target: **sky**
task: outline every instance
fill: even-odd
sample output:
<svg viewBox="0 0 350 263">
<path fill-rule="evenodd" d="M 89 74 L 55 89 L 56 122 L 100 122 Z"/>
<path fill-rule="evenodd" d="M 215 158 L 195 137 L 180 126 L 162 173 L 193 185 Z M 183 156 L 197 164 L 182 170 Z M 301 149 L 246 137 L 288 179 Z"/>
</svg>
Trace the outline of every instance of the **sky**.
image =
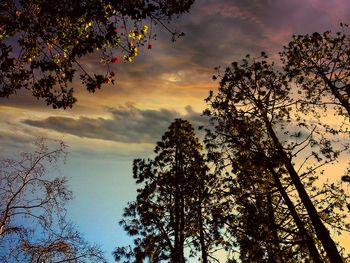
<svg viewBox="0 0 350 263">
<path fill-rule="evenodd" d="M 133 63 L 113 65 L 117 78 L 117 85 L 108 85 L 92 95 L 82 88 L 78 81 L 74 81 L 77 102 L 71 110 L 54 110 L 23 92 L 8 99 L 0 99 L 0 158 L 12 156 L 28 149 L 37 136 L 66 141 L 69 146 L 69 154 L 65 164 L 60 165 L 60 174 L 69 178 L 70 187 L 76 197 L 68 206 L 68 215 L 87 240 L 100 244 L 112 263 L 111 253 L 116 246 L 128 244 L 129 240 L 118 224 L 124 206 L 136 196 L 135 187 L 132 177 L 132 161 L 136 158 L 145 158 L 151 156 L 156 142 L 175 118 L 180 117 L 191 121 L 196 128 L 205 122 L 200 116 L 205 107 L 204 99 L 208 96 L 210 90 L 215 90 L 219 84 L 211 79 L 216 65 L 224 68 L 232 62 L 241 59 L 248 53 L 256 57 L 264 50 L 278 65 L 278 52 L 290 41 L 293 34 L 303 34 L 329 30 L 338 31 L 340 22 L 350 22 L 350 2 L 345 0 L 197 0 L 189 13 L 174 21 L 174 26 L 186 35 L 172 44 L 170 35 L 160 29 L 158 39 L 152 42 L 152 49 L 141 49 L 139 55 Z M 93 56 L 81 60 L 85 67 L 97 71 L 102 70 Z"/>
</svg>

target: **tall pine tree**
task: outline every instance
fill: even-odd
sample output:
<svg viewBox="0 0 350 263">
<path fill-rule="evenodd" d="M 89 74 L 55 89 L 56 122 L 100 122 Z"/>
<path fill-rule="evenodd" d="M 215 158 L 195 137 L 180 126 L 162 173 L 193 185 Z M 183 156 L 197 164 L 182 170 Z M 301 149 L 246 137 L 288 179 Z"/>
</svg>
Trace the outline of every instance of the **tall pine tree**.
<svg viewBox="0 0 350 263">
<path fill-rule="evenodd" d="M 146 260 L 153 262 L 176 262 L 183 263 L 187 255 L 194 256 L 200 250 L 202 262 L 208 262 L 208 252 L 212 243 L 210 237 L 211 230 L 206 227 L 209 219 L 210 221 L 208 204 L 212 201 L 212 197 L 209 193 L 213 181 L 209 175 L 207 166 L 201 153 L 202 147 L 195 135 L 194 130 L 190 123 L 186 120 L 176 119 L 171 125 L 155 148 L 156 157 L 152 160 L 134 160 L 133 175 L 137 184 L 140 184 L 136 201 L 129 203 L 125 210 L 121 224 L 130 236 L 134 236 L 134 247 L 118 247 L 114 253 L 115 258 L 118 262 L 123 258 L 128 262 L 142 262 Z"/>
</svg>

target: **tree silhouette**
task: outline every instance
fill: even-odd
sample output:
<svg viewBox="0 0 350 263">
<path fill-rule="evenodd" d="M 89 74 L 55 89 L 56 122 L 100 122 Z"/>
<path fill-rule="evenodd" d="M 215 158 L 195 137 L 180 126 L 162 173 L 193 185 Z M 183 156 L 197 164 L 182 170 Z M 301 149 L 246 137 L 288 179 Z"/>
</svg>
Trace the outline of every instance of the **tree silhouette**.
<svg viewBox="0 0 350 263">
<path fill-rule="evenodd" d="M 321 34 L 317 32 L 310 34 L 294 36 L 291 42 L 286 46 L 281 54 L 282 60 L 284 63 L 285 69 L 291 79 L 295 80 L 296 84 L 300 87 L 300 93 L 303 92 L 301 99 L 301 109 L 313 112 L 316 117 L 318 116 L 320 111 L 328 111 L 332 108 L 335 112 L 344 117 L 344 124 L 347 125 L 350 114 L 350 106 L 349 102 L 350 98 L 349 65 L 350 38 L 347 33 L 348 25 L 340 23 L 341 29 L 333 36 L 329 30 Z M 342 178 L 346 181 L 347 175 Z M 337 128 L 333 131 L 337 132 Z"/>
<path fill-rule="evenodd" d="M 35 0 L 25 1 L 5 0 L 0 2 L 0 97 L 8 97 L 23 88 L 30 90 L 33 96 L 39 99 L 43 99 L 54 108 L 63 108 L 72 107 L 76 100 L 71 83 L 77 73 L 89 92 L 94 92 L 108 82 L 114 83 L 115 72 L 110 69 L 109 65 L 120 61 L 131 62 L 137 56 L 139 47 L 148 43 L 148 48 L 151 48 L 150 40 L 156 38 L 151 28 L 159 24 L 171 33 L 173 39 L 182 34 L 170 29 L 168 25 L 174 16 L 178 16 L 188 11 L 195 0 L 178 0 L 174 1 L 162 0 L 132 1 L 123 0 L 119 1 L 103 0 L 77 0 L 51 1 Z M 105 74 L 89 73 L 82 63 L 80 58 L 94 52 L 96 60 L 107 66 Z"/>
<path fill-rule="evenodd" d="M 0 262 L 51 262 L 55 263 L 62 262 L 106 262 L 100 249 L 95 245 L 88 244 L 66 219 L 65 203 L 72 198 L 72 193 L 67 187 L 67 180 L 63 178 L 48 179 L 46 174 L 49 166 L 54 166 L 65 154 L 65 145 L 61 142 L 56 149 L 50 149 L 43 140 L 37 140 L 34 153 L 22 153 L 19 160 L 7 159 L 1 160 L 0 178 Z"/>
<path fill-rule="evenodd" d="M 275 188 L 287 206 L 297 228 L 297 234 L 307 246 L 311 257 L 316 262 L 323 262 L 314 239 L 316 235 L 331 262 L 343 262 L 342 258 L 324 223 L 328 220 L 330 225 L 340 220 L 336 217 L 330 219 L 327 214 L 334 215 L 334 212 L 317 211 L 316 207 L 322 207 L 319 199 L 312 200 L 307 188 L 315 193 L 316 187 L 309 188 L 318 176 L 322 174 L 321 168 L 327 164 L 335 161 L 343 149 L 333 149 L 332 139 L 327 138 L 327 133 L 331 134 L 327 126 L 316 123 L 308 123 L 297 111 L 298 103 L 294 101 L 286 75 L 275 70 L 273 65 L 264 60 L 252 59 L 248 57 L 240 63 L 235 62 L 226 69 L 223 76 L 219 75 L 220 81 L 220 87 L 217 95 L 211 94 L 208 99 L 209 107 L 205 113 L 210 116 L 215 127 L 207 136 L 208 149 L 220 147 L 218 151 L 225 153 L 232 166 L 238 180 L 251 180 L 252 172 L 255 180 L 261 180 L 263 184 L 269 183 L 270 187 L 265 187 L 264 198 L 268 199 L 267 190 Z M 333 200 L 332 210 L 339 206 L 345 206 L 344 198 L 340 198 L 344 193 L 337 188 L 338 195 Z M 300 206 L 302 206 L 308 216 L 307 222 L 300 217 Z M 279 212 L 275 208 L 271 210 L 266 206 L 265 212 L 267 216 L 274 217 L 269 211 Z M 252 211 L 250 215 L 258 213 L 260 220 L 265 220 L 260 211 Z M 330 191 L 323 192 L 325 200 L 332 196 Z M 255 173 L 248 167 L 256 167 Z M 301 202 L 298 208 L 295 202 Z M 310 180 L 309 185 L 304 180 Z M 300 161 L 300 155 L 304 162 Z M 265 201 L 261 197 L 260 202 Z M 250 208 L 246 204 L 245 209 Z M 273 249 L 279 249 L 275 245 Z M 263 222 L 257 225 L 262 226 Z M 267 57 L 263 54 L 263 59 Z M 270 226 L 270 231 L 274 227 Z"/>
<path fill-rule="evenodd" d="M 309 253 L 304 249 L 310 248 L 315 254 L 315 262 L 322 262 L 312 239 L 307 231 L 303 221 L 298 214 L 294 205 L 287 193 L 282 182 L 282 177 L 275 171 L 278 162 L 270 163 L 268 167 L 274 167 L 273 174 L 262 164 L 268 161 L 263 150 L 256 147 L 256 143 L 252 143 L 252 140 L 258 140 L 263 145 L 268 145 L 268 141 L 264 140 L 262 131 L 256 121 L 247 119 L 243 121 L 230 115 L 229 111 L 221 112 L 215 110 L 209 114 L 216 125 L 214 130 L 209 130 L 206 139 L 206 144 L 210 153 L 216 152 L 216 154 L 209 154 L 216 165 L 222 181 L 223 189 L 222 199 L 228 203 L 226 212 L 219 215 L 225 226 L 226 232 L 225 236 L 228 241 L 227 250 L 238 249 L 240 258 L 244 262 L 294 262 L 300 258 L 309 259 Z"/>
<path fill-rule="evenodd" d="M 333 105 L 335 110 L 341 115 L 345 115 L 348 119 L 350 115 L 350 106 L 349 101 L 350 97 L 350 88 L 348 64 L 349 64 L 350 36 L 346 33 L 348 25 L 341 24 L 341 30 L 333 36 L 329 30 L 321 34 L 317 32 L 310 34 L 294 36 L 292 40 L 284 49 L 281 53 L 282 61 L 284 62 L 285 70 L 291 78 L 296 80 L 296 82 L 304 93 L 302 99 L 306 105 L 305 108 L 311 108 L 313 106 L 319 109 L 328 110 L 330 105 Z"/>
<path fill-rule="evenodd" d="M 208 204 L 213 201 L 209 191 L 214 180 L 208 174 L 208 169 L 200 152 L 202 148 L 197 139 L 190 122 L 176 118 L 155 148 L 156 157 L 152 160 L 148 161 L 138 159 L 134 161 L 134 177 L 137 183 L 143 185 L 138 191 L 137 199 L 125 208 L 124 218 L 120 223 L 129 234 L 136 237 L 134 241 L 136 247 L 118 247 L 114 253 L 116 260 L 127 259 L 123 262 L 142 262 L 147 259 L 153 262 L 185 262 L 185 249 L 192 255 L 195 255 L 197 249 L 201 251 L 202 262 L 208 262 L 209 252 L 214 243 L 211 232 L 214 230 L 208 227 L 208 223 L 211 219 Z"/>
</svg>

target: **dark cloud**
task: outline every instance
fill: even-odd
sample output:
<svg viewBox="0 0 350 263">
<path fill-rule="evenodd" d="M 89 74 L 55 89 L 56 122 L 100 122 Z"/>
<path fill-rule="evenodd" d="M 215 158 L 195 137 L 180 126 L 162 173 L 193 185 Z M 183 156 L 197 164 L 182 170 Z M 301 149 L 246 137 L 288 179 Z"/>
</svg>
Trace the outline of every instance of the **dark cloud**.
<svg viewBox="0 0 350 263">
<path fill-rule="evenodd" d="M 191 121 L 195 129 L 206 123 L 205 118 L 200 116 L 201 114 L 192 110 L 189 105 L 186 109 L 186 114 L 181 114 L 177 111 L 165 109 L 155 110 L 145 110 L 139 109 L 134 106 L 128 105 L 128 106 L 110 109 L 111 118 L 98 118 L 80 117 L 76 119 L 70 117 L 52 116 L 42 120 L 33 120 L 27 119 L 22 122 L 28 125 L 56 131 L 81 137 L 107 140 L 126 143 L 153 143 L 160 139 L 162 134 L 166 131 L 171 122 L 176 118 L 182 118 Z"/>
<path fill-rule="evenodd" d="M 177 47 L 183 54 L 187 54 L 191 62 L 198 67 L 211 67 L 218 65 L 224 65 L 234 60 L 240 59 L 249 53 L 256 57 L 261 51 L 265 51 L 278 60 L 278 52 L 290 41 L 293 34 L 302 34 L 339 28 L 339 21 L 347 22 L 350 9 L 350 4 L 342 0 L 337 0 L 331 3 L 329 1 L 319 0 L 307 1 L 297 0 L 291 1 L 284 0 L 198 0 L 189 15 L 184 18 L 180 26 L 187 34 L 184 40 Z"/>
<path fill-rule="evenodd" d="M 274 24 L 270 25 L 266 18 L 271 14 L 269 1 L 230 1 L 198 0 L 189 14 L 181 19 L 178 24 L 178 28 L 186 33 L 185 37 L 177 41 L 174 47 L 165 43 L 163 35 L 162 39 L 162 52 L 170 54 L 177 59 L 178 63 L 174 65 L 174 63 L 162 64 L 162 67 L 157 68 L 159 74 L 160 73 L 178 68 L 185 70 L 201 69 L 202 74 L 210 75 L 209 71 L 219 65 L 225 66 L 234 60 L 239 60 L 249 53 L 257 57 L 261 51 L 266 51 L 269 53 L 277 53 L 282 46 L 279 38 L 276 38 L 280 31 L 272 29 Z M 158 54 L 154 54 L 155 60 Z M 275 21 L 277 26 L 279 21 Z"/>
</svg>

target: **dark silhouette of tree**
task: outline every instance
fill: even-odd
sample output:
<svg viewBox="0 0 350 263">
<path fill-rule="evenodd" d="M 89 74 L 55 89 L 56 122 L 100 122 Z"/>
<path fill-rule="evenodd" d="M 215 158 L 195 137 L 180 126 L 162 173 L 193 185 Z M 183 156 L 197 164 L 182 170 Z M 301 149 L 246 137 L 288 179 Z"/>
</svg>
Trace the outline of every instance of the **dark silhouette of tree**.
<svg viewBox="0 0 350 263">
<path fill-rule="evenodd" d="M 209 107 L 205 113 L 211 117 L 214 128 L 207 136 L 207 148 L 226 154 L 226 161 L 232 165 L 232 172 L 237 175 L 237 179 L 243 191 L 248 191 L 248 197 L 238 193 L 240 205 L 244 210 L 241 215 L 247 220 L 243 228 L 253 233 L 266 226 L 268 234 L 265 235 L 270 244 L 261 245 L 258 235 L 253 236 L 254 240 L 248 235 L 238 240 L 241 245 L 248 239 L 247 248 L 252 244 L 257 244 L 262 247 L 262 251 L 266 249 L 268 262 L 279 261 L 272 257 L 282 249 L 281 245 L 284 240 L 280 240 L 278 232 L 281 226 L 276 216 L 279 211 L 272 194 L 276 191 L 289 212 L 285 218 L 292 217 L 296 228 L 290 233 L 299 236 L 303 244 L 307 246 L 312 260 L 316 262 L 323 262 L 323 256 L 319 254 L 323 248 L 330 262 L 344 262 L 324 223 L 331 225 L 341 222 L 335 211 L 345 205 L 344 198 L 340 198 L 345 193 L 337 189 L 337 196 L 330 195 L 330 189 L 318 192 L 315 186 L 310 187 L 317 177 L 322 174 L 322 167 L 335 161 L 343 149 L 333 149 L 332 139 L 326 137 L 330 132 L 327 125 L 315 123 L 308 123 L 297 111 L 299 105 L 293 98 L 286 75 L 275 70 L 273 64 L 258 59 L 250 60 L 248 56 L 241 64 L 235 62 L 226 69 L 222 77 L 219 73 L 220 85 L 217 95 L 211 93 L 208 99 Z M 332 205 L 328 207 L 326 203 L 321 201 L 320 195 L 326 200 L 332 197 Z M 269 219 L 274 219 L 276 225 L 268 225 Z M 253 260 L 248 256 L 243 255 L 243 260 Z M 273 236 L 277 237 L 280 241 L 273 243 Z M 333 211 L 323 210 L 324 205 Z M 317 249 L 318 242 L 315 238 L 323 245 Z M 254 221 L 249 216 L 258 217 Z M 268 58 L 263 53 L 262 58 Z M 261 194 L 259 198 L 253 196 Z M 284 229 L 285 233 L 291 229 Z M 252 191 L 254 185 L 257 189 Z M 301 218 L 306 214 L 307 218 Z"/>
<path fill-rule="evenodd" d="M 137 201 L 132 202 L 125 208 L 124 219 L 120 222 L 129 235 L 135 236 L 134 247 L 118 247 L 114 253 L 117 262 L 124 258 L 126 262 L 143 262 L 147 259 L 151 262 L 185 262 L 185 250 L 193 257 L 200 249 L 202 262 L 209 262 L 210 250 L 214 245 L 213 234 L 214 230 L 208 224 L 212 220 L 209 212 L 213 197 L 210 193 L 211 185 L 216 182 L 208 173 L 208 168 L 201 153 L 201 146 L 190 123 L 184 120 L 176 119 L 171 125 L 155 148 L 156 157 L 152 160 L 147 161 L 138 159 L 134 161 L 134 177 L 137 184 L 141 184 L 142 187 L 138 189 Z"/>
<path fill-rule="evenodd" d="M 329 110 L 328 106 L 333 105 L 335 109 L 339 114 L 347 116 L 347 120 L 350 115 L 350 106 L 349 101 L 350 97 L 350 84 L 349 80 L 350 74 L 348 68 L 349 62 L 350 38 L 346 31 L 348 26 L 341 23 L 341 30 L 333 36 L 329 30 L 321 34 L 317 32 L 310 34 L 294 36 L 292 40 L 284 49 L 281 55 L 286 71 L 292 79 L 294 79 L 304 93 L 302 99 L 306 104 L 306 109 L 316 105 L 318 109 Z"/>
<path fill-rule="evenodd" d="M 91 245 L 85 241 L 69 222 L 65 219 L 66 213 L 64 206 L 72 197 L 72 193 L 67 187 L 67 180 L 63 178 L 48 179 L 46 174 L 49 166 L 54 167 L 59 160 L 66 155 L 65 150 L 66 146 L 62 142 L 53 150 L 49 148 L 44 140 L 37 140 L 34 153 L 22 153 L 18 160 L 10 159 L 1 160 L 0 177 L 0 261 L 5 263 L 16 262 L 51 262 L 55 263 L 62 262 L 106 262 L 100 249 L 95 245 Z"/>
<path fill-rule="evenodd" d="M 173 18 L 181 15 L 189 10 L 195 0 L 157 0 L 135 1 L 120 0 L 116 1 L 108 0 L 66 0 L 62 1 L 26 0 L 2 0 L 0 6 L 0 97 L 8 97 L 23 88 L 30 90 L 33 96 L 39 99 L 43 99 L 54 108 L 63 108 L 72 107 L 76 100 L 73 94 L 72 82 L 77 73 L 89 92 L 93 93 L 103 85 L 110 82 L 114 83 L 115 72 L 111 70 L 109 65 L 120 61 L 131 62 L 137 56 L 139 47 L 148 45 L 149 50 L 152 46 L 150 41 L 156 37 L 151 28 L 158 24 L 170 32 L 173 40 L 183 34 L 170 29 L 169 25 Z M 95 59 L 107 67 L 104 74 L 87 72 L 80 58 L 94 52 Z"/>
<path fill-rule="evenodd" d="M 251 142 L 253 135 L 263 145 L 268 143 L 262 139 L 262 132 L 256 122 L 246 123 L 222 115 L 217 119 L 217 125 L 214 131 L 208 131 L 206 142 L 210 152 L 217 152 L 213 161 L 217 166 L 223 182 L 223 193 L 221 199 L 230 200 L 225 212 L 217 216 L 224 222 L 228 243 L 227 250 L 238 249 L 241 262 L 294 262 L 300 258 L 309 259 L 308 246 L 315 254 L 316 262 L 322 262 L 313 241 L 307 231 L 304 222 L 296 211 L 296 207 L 290 199 L 276 171 L 272 175 L 262 164 L 267 158 Z M 221 174 L 220 167 L 224 167 L 225 173 Z"/>
<path fill-rule="evenodd" d="M 300 99 L 301 105 L 301 110 L 314 112 L 317 118 L 320 111 L 329 111 L 331 107 L 340 115 L 344 116 L 344 124 L 348 124 L 350 113 L 350 84 L 349 80 L 350 74 L 348 69 L 349 65 L 350 38 L 347 32 L 348 25 L 340 23 L 341 30 L 332 35 L 330 31 L 327 31 L 322 34 L 316 32 L 310 35 L 302 35 L 294 36 L 291 42 L 286 46 L 281 54 L 285 69 L 291 79 L 295 80 L 296 84 L 300 87 L 300 93 L 303 92 Z M 334 132 L 340 131 L 335 129 Z M 346 174 L 343 179 L 347 178 Z"/>
</svg>

